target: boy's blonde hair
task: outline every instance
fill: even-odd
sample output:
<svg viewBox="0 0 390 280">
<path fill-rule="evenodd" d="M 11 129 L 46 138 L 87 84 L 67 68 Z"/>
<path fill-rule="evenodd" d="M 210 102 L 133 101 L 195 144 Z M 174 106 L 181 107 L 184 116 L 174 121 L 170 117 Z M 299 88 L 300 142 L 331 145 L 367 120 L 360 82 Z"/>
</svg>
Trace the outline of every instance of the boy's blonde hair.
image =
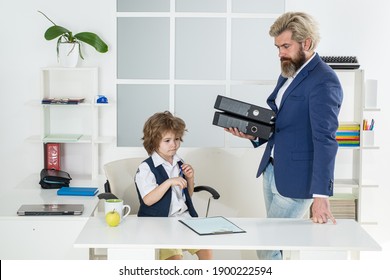
<svg viewBox="0 0 390 280">
<path fill-rule="evenodd" d="M 183 137 L 186 127 L 185 122 L 181 118 L 173 116 L 169 111 L 163 111 L 165 112 L 160 112 L 153 115 L 145 122 L 143 130 L 144 135 L 142 139 L 143 141 L 143 145 L 149 156 L 157 149 L 162 138 L 165 133 L 170 132 L 175 133 L 176 137 L 180 137 L 180 141 L 183 141 L 182 137 Z"/>
</svg>

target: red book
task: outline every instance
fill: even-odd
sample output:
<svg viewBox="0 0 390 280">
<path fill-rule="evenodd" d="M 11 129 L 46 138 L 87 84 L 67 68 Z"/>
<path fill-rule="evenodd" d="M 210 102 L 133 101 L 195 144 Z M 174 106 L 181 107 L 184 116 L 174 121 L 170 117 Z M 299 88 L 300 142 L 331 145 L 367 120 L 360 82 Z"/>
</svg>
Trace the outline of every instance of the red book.
<svg viewBox="0 0 390 280">
<path fill-rule="evenodd" d="M 45 169 L 51 169 L 60 170 L 60 164 L 61 148 L 61 144 L 59 143 L 45 143 L 44 146 L 44 159 Z"/>
</svg>

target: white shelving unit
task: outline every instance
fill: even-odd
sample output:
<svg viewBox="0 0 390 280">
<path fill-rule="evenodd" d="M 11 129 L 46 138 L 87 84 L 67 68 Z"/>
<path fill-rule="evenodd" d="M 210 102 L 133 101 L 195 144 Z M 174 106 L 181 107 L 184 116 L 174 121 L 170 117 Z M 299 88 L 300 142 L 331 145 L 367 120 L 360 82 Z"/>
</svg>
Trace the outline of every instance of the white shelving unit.
<svg viewBox="0 0 390 280">
<path fill-rule="evenodd" d="M 112 105 L 111 103 L 105 104 L 97 104 L 96 99 L 98 92 L 98 67 L 90 67 L 88 68 L 41 68 L 41 90 L 40 99 L 28 102 L 41 107 L 42 115 L 42 130 L 40 135 L 31 136 L 28 140 L 39 143 L 54 142 L 62 144 L 61 169 L 70 173 L 73 179 L 71 183 L 75 182 L 83 184 L 99 183 L 99 145 L 114 142 L 114 137 L 100 135 L 99 130 L 99 117 L 100 111 Z M 84 101 L 78 104 L 41 104 L 42 98 L 84 98 Z M 59 136 L 55 141 L 47 140 L 44 138 L 53 135 Z M 80 139 L 68 139 L 73 135 L 81 135 Z"/>
<path fill-rule="evenodd" d="M 344 92 L 344 98 L 339 118 L 340 124 L 347 123 L 354 123 L 360 125 L 360 146 L 356 147 L 339 147 L 338 157 L 336 161 L 335 182 L 335 194 L 345 193 L 350 194 L 357 199 L 357 214 L 358 220 L 361 224 L 372 225 L 378 224 L 375 218 L 375 210 L 373 207 L 372 195 L 376 195 L 372 192 L 379 186 L 375 181 L 375 174 L 366 171 L 368 167 L 375 165 L 375 162 L 367 159 L 380 148 L 374 145 L 364 146 L 363 136 L 364 137 L 362 124 L 364 119 L 376 118 L 373 114 L 381 109 L 366 106 L 366 94 L 373 94 L 366 92 L 366 81 L 364 77 L 364 70 L 358 69 L 356 70 L 337 70 L 336 72 L 342 84 Z"/>
</svg>

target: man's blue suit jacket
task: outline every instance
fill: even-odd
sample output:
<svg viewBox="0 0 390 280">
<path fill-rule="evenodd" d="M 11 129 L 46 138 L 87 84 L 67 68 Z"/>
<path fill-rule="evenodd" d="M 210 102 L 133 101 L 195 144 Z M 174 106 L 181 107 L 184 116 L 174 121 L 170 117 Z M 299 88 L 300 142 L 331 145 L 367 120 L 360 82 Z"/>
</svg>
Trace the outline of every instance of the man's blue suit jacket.
<svg viewBox="0 0 390 280">
<path fill-rule="evenodd" d="M 334 137 L 338 128 L 338 116 L 342 102 L 343 94 L 339 80 L 334 71 L 316 54 L 314 58 L 300 71 L 283 95 L 279 109 L 275 104 L 275 99 L 279 90 L 287 79 L 280 76 L 274 90 L 268 98 L 267 103 L 276 114 L 275 125 L 275 130 L 268 142 L 258 169 L 257 178 L 261 175 L 268 164 L 271 153 L 271 147 L 274 147 L 274 170 L 276 187 L 282 196 L 294 198 L 312 198 L 313 194 L 333 195 L 333 190 L 335 159 L 338 148 L 338 143 Z M 259 142 L 257 146 L 263 144 Z"/>
</svg>

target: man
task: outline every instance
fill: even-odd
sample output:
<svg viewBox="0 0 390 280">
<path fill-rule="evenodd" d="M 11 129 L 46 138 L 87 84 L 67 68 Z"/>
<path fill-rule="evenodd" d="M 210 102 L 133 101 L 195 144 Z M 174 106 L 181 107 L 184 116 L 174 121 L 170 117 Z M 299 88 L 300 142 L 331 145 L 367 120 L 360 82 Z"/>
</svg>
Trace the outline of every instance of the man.
<svg viewBox="0 0 390 280">
<path fill-rule="evenodd" d="M 257 178 L 263 173 L 264 194 L 267 217 L 272 218 L 300 218 L 305 215 L 312 203 L 312 222 L 319 223 L 336 222 L 331 212 L 328 197 L 333 195 L 334 169 L 338 144 L 335 137 L 338 126 L 338 117 L 343 95 L 340 83 L 335 73 L 315 52 L 319 39 L 317 24 L 309 14 L 288 12 L 279 17 L 271 27 L 269 33 L 274 39 L 274 43 L 278 50 L 281 63 L 281 75 L 274 90 L 268 98 L 267 103 L 275 113 L 275 129 L 268 142 L 258 169 Z M 235 128 L 224 129 L 238 137 L 250 139 L 256 148 L 266 142 L 256 139 L 252 136 L 240 132 Z M 262 259 L 282 259 L 282 251 L 259 251 L 258 256 Z"/>
</svg>

